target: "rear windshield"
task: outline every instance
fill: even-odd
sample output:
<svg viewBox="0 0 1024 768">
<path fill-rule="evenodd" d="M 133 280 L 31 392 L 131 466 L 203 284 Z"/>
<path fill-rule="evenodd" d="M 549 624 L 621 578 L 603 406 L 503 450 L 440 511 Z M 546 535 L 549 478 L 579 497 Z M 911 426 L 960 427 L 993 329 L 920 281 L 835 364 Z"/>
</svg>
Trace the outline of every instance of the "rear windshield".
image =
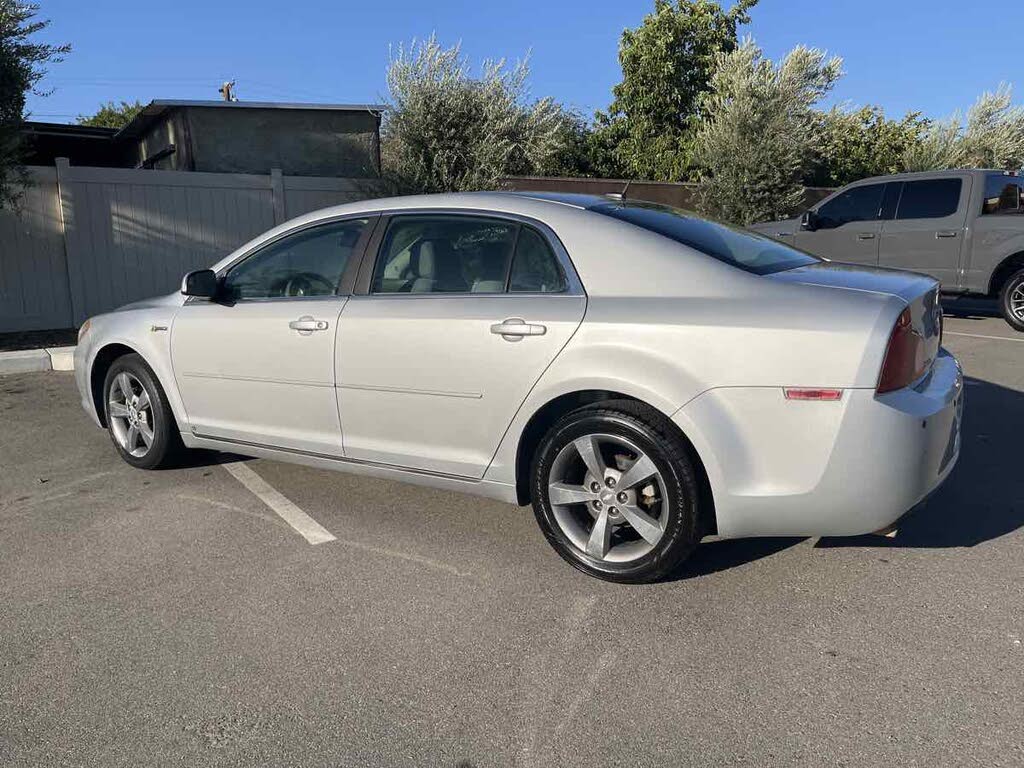
<svg viewBox="0 0 1024 768">
<path fill-rule="evenodd" d="M 701 218 L 692 213 L 659 204 L 630 200 L 599 204 L 589 209 L 594 211 L 656 233 L 717 259 L 754 274 L 764 275 L 820 262 L 818 258 L 760 235 L 738 228 Z"/>
</svg>

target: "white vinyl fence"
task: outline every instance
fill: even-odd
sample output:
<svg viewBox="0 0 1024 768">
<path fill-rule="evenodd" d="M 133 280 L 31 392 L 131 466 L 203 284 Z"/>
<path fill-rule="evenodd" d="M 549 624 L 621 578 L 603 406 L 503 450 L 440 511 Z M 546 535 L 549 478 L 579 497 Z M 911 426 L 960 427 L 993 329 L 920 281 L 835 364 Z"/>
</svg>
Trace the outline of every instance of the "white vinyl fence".
<svg viewBox="0 0 1024 768">
<path fill-rule="evenodd" d="M 213 263 L 243 243 L 276 224 L 312 210 L 371 196 L 373 183 L 362 180 L 283 176 L 276 169 L 269 176 L 104 168 L 74 167 L 59 158 L 56 168 L 30 167 L 34 183 L 25 192 L 20 212 L 0 211 L 0 332 L 76 327 L 87 317 L 136 300 L 175 291 L 184 273 Z"/>
</svg>

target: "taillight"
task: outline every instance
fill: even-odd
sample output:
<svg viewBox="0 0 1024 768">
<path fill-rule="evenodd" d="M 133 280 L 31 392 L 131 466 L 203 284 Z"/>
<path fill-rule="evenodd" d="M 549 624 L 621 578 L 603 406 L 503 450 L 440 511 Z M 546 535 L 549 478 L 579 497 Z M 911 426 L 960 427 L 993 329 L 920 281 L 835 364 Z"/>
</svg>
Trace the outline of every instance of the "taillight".
<svg viewBox="0 0 1024 768">
<path fill-rule="evenodd" d="M 890 392 L 907 386 L 924 374 L 927 366 L 927 350 L 923 337 L 913 329 L 910 309 L 906 308 L 901 314 L 894 327 L 889 340 L 877 387 L 877 393 Z"/>
</svg>

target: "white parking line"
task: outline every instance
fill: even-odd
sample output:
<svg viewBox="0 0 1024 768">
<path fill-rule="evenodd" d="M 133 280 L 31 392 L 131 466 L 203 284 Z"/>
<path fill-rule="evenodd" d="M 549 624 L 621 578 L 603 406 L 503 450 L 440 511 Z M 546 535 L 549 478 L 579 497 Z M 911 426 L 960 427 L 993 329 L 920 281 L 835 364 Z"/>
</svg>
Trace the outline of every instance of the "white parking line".
<svg viewBox="0 0 1024 768">
<path fill-rule="evenodd" d="M 959 332 L 945 331 L 944 334 L 947 335 L 975 338 L 997 340 L 1016 342 L 1024 342 L 1024 338 L 1012 338 L 1000 336 L 986 335 L 963 333 Z"/>
<path fill-rule="evenodd" d="M 252 469 L 240 462 L 226 462 L 221 465 L 249 490 L 305 538 L 310 544 L 314 545 L 336 540 L 336 537 L 270 485 Z"/>
</svg>

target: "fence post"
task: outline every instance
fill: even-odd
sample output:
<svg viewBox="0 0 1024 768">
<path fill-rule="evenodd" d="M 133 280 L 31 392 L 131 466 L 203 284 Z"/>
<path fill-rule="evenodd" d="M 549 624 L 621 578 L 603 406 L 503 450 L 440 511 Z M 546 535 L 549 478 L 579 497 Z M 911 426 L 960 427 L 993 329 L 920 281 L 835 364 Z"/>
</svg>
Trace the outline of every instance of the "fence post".
<svg viewBox="0 0 1024 768">
<path fill-rule="evenodd" d="M 275 226 L 284 223 L 287 219 L 283 174 L 281 168 L 271 168 L 271 185 L 273 205 L 274 220 Z"/>
<path fill-rule="evenodd" d="M 61 220 L 61 227 L 64 244 L 64 261 L 67 277 L 72 323 L 76 326 L 85 319 L 82 314 L 83 309 L 83 302 L 75 299 L 80 289 L 80 282 L 74 279 L 72 265 L 77 255 L 74 250 L 72 234 L 75 228 L 74 211 L 70 160 L 65 157 L 56 157 L 55 162 L 58 194 L 60 202 Z"/>
</svg>

